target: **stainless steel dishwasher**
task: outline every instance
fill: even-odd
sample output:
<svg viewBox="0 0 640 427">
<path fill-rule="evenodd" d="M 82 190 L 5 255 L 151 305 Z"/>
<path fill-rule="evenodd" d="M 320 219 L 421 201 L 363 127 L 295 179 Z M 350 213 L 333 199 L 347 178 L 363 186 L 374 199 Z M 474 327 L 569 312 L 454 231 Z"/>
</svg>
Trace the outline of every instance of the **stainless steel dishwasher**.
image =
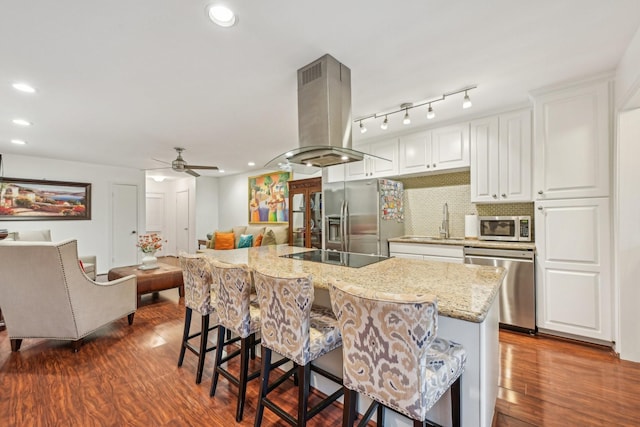
<svg viewBox="0 0 640 427">
<path fill-rule="evenodd" d="M 536 325 L 535 270 L 534 266 L 535 256 L 533 250 L 496 249 L 469 247 L 464 248 L 465 263 L 479 265 L 499 267 L 504 267 L 508 270 L 505 279 L 500 289 L 500 326 L 535 334 L 537 330 Z"/>
</svg>

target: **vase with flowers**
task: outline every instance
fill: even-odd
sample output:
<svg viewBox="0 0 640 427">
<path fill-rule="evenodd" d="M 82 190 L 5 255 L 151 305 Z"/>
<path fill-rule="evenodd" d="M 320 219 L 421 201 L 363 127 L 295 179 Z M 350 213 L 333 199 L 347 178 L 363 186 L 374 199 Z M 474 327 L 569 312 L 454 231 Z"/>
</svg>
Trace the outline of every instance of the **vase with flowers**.
<svg viewBox="0 0 640 427">
<path fill-rule="evenodd" d="M 142 264 L 138 269 L 147 270 L 154 269 L 159 267 L 157 264 L 157 258 L 155 257 L 155 253 L 162 248 L 162 238 L 156 233 L 139 235 L 137 245 L 143 254 Z"/>
</svg>

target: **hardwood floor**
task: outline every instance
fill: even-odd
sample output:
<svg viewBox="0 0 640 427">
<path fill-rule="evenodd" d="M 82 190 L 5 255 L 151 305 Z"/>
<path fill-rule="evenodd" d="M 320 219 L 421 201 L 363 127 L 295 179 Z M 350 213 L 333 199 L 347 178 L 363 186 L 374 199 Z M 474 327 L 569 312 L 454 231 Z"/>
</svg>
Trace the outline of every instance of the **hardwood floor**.
<svg viewBox="0 0 640 427">
<path fill-rule="evenodd" d="M 20 353 L 11 353 L 7 331 L 0 332 L 0 426 L 253 426 L 259 382 L 249 383 L 243 423 L 235 423 L 236 388 L 221 379 L 214 399 L 209 397 L 213 357 L 209 354 L 202 383 L 195 385 L 196 357 L 188 352 L 182 368 L 176 367 L 184 316 L 184 304 L 178 301 L 177 289 L 161 292 L 157 300 L 144 296 L 132 326 L 128 326 L 126 318 L 105 327 L 86 339 L 80 351 L 74 354 L 68 343 L 45 340 L 24 340 Z M 501 332 L 501 384 L 494 425 L 499 426 L 605 426 L 640 426 L 640 364 L 619 361 L 610 351 L 542 337 L 534 338 L 510 332 Z M 341 424 L 341 406 L 334 405 L 313 420 L 309 426 L 336 426 Z M 293 410 L 296 390 L 291 386 L 278 400 Z M 265 411 L 264 426 L 286 425 L 269 411 Z M 194 316 L 194 328 L 199 328 L 199 318 Z"/>
</svg>

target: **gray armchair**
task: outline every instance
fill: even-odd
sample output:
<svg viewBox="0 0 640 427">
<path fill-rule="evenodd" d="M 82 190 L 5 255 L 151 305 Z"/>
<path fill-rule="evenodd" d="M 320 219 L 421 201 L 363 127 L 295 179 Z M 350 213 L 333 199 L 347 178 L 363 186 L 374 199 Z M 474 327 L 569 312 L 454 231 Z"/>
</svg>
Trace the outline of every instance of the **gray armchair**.
<svg viewBox="0 0 640 427">
<path fill-rule="evenodd" d="M 12 351 L 18 351 L 24 338 L 43 338 L 73 341 L 73 351 L 78 351 L 84 337 L 113 321 L 128 315 L 129 324 L 132 325 L 137 303 L 136 279 L 133 275 L 109 282 L 99 283 L 93 281 L 83 273 L 78 262 L 76 239 L 57 242 L 26 242 L 22 241 L 4 242 L 0 247 L 0 300 Z"/>
</svg>

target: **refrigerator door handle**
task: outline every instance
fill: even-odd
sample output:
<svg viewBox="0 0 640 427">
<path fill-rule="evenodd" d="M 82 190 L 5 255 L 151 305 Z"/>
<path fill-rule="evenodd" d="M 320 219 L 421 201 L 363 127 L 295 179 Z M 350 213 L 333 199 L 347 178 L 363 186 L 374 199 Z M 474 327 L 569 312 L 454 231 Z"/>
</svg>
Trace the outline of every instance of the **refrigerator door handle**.
<svg viewBox="0 0 640 427">
<path fill-rule="evenodd" d="M 340 250 L 343 251 L 345 250 L 345 241 L 346 237 L 345 228 L 345 201 L 342 201 L 341 205 L 340 214 L 340 232 L 341 236 L 340 241 Z"/>
<path fill-rule="evenodd" d="M 344 243 L 345 247 L 344 247 L 343 251 L 348 251 L 350 247 L 350 243 L 349 226 L 348 222 L 349 218 L 349 207 L 348 202 L 349 201 L 345 200 L 344 205 Z"/>
</svg>

